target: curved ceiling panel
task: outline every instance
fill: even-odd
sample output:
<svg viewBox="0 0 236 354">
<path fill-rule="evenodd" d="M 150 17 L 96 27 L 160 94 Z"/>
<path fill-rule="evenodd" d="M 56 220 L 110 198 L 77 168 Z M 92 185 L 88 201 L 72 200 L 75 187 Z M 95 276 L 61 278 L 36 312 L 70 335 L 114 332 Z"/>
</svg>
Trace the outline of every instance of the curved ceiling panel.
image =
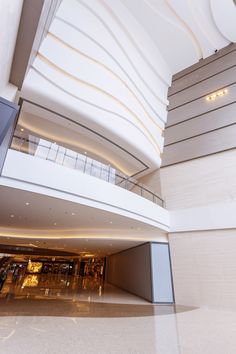
<svg viewBox="0 0 236 354">
<path fill-rule="evenodd" d="M 95 130 L 122 146 L 136 156 L 142 155 L 143 162 L 151 168 L 156 168 L 160 166 L 163 143 L 163 138 L 162 134 L 167 116 L 167 93 L 171 78 L 171 72 L 155 45 L 145 31 L 120 1 L 114 2 L 111 7 L 109 1 L 93 0 L 88 3 L 81 0 L 63 0 L 59 9 L 33 63 L 24 83 L 22 97 L 46 106 L 56 111 L 62 104 L 67 116 L 77 112 L 77 122 L 85 124 L 90 128 Z"/>
<path fill-rule="evenodd" d="M 212 13 L 215 23 L 217 26 L 219 30 L 225 38 L 231 42 L 236 42 L 236 4 L 234 0 L 215 1 L 211 0 L 210 1 Z"/>
<path fill-rule="evenodd" d="M 160 167 L 163 148 L 163 133 L 167 116 L 167 94 L 172 75 L 192 65 L 202 58 L 207 57 L 235 40 L 235 6 L 233 0 L 220 1 L 206 0 L 139 0 L 137 5 L 137 0 L 63 0 L 43 41 L 23 85 L 22 97 L 61 114 L 94 131 L 113 142 L 115 146 L 121 146 L 136 158 L 140 158 L 145 166 L 153 170 Z M 109 143 L 97 147 L 97 156 L 104 156 L 104 149 L 109 149 Z M 118 164 L 116 153 L 108 158 Z M 128 160 L 123 163 L 123 169 L 127 169 Z M 83 141 L 78 133 L 78 141 Z"/>
<path fill-rule="evenodd" d="M 157 46 L 174 74 L 197 62 L 199 59 L 204 58 L 212 54 L 217 50 L 229 44 L 231 40 L 223 35 L 218 25 L 213 18 L 210 4 L 210 0 L 140 0 L 138 7 L 135 0 L 122 0 L 125 5 L 145 28 Z M 225 2 L 212 1 L 216 7 L 224 7 Z M 227 23 L 228 16 L 225 12 L 225 16 L 222 16 L 222 23 Z M 231 26 L 236 26 L 231 13 L 231 18 L 230 22 Z M 233 4 L 233 0 L 226 0 L 230 2 Z"/>
</svg>

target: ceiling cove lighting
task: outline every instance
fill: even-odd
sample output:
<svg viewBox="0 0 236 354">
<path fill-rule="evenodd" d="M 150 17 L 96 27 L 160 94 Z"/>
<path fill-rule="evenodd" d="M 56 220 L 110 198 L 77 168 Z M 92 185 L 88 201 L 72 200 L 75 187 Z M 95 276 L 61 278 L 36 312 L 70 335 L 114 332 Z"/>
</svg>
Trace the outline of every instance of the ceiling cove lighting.
<svg viewBox="0 0 236 354">
<path fill-rule="evenodd" d="M 221 90 L 220 90 L 211 94 L 211 95 L 206 96 L 206 100 L 208 101 L 212 101 L 219 97 L 224 96 L 228 93 L 228 89 L 226 88 Z"/>
</svg>

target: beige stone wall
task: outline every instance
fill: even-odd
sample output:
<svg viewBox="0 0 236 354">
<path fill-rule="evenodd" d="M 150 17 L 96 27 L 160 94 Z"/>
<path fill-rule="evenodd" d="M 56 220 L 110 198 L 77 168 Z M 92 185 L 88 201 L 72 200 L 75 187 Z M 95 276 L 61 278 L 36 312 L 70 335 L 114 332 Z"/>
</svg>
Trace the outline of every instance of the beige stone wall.
<svg viewBox="0 0 236 354">
<path fill-rule="evenodd" d="M 229 151 L 178 164 L 169 167 L 161 168 L 161 179 L 162 195 L 168 209 L 173 210 L 204 206 L 217 203 L 228 203 L 236 201 L 236 149 Z"/>
<path fill-rule="evenodd" d="M 194 306 L 215 306 L 225 308 L 236 309 L 236 230 L 216 230 L 218 231 L 198 232 L 189 232 L 169 235 L 173 272 L 174 286 L 176 303 L 179 304 Z"/>
<path fill-rule="evenodd" d="M 161 182 L 160 169 L 158 169 L 154 171 L 139 179 L 139 183 L 143 184 L 148 187 L 151 191 L 161 197 L 162 195 L 161 186 Z"/>
</svg>

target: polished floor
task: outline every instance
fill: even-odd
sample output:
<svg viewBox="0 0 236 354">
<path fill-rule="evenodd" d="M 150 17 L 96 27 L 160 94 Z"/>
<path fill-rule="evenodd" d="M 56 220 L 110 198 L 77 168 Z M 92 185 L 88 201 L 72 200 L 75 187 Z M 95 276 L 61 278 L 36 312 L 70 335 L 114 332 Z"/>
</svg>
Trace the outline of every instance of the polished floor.
<svg viewBox="0 0 236 354">
<path fill-rule="evenodd" d="M 70 278 L 69 286 L 61 287 L 59 291 L 55 292 L 55 284 L 59 280 L 55 280 L 53 291 L 49 288 L 23 288 L 16 284 L 11 284 L 8 280 L 2 290 L 0 301 L 0 353 L 19 354 L 23 353 L 48 354 L 75 354 L 79 353 L 88 354 L 119 354 L 207 354 L 236 354 L 236 312 L 225 311 L 211 308 L 192 308 L 181 306 L 169 306 L 153 305 L 135 296 L 107 284 L 102 290 L 98 282 L 95 286 L 88 278 L 82 283 L 75 279 L 73 283 Z M 78 287 L 70 285 L 76 283 Z"/>
</svg>

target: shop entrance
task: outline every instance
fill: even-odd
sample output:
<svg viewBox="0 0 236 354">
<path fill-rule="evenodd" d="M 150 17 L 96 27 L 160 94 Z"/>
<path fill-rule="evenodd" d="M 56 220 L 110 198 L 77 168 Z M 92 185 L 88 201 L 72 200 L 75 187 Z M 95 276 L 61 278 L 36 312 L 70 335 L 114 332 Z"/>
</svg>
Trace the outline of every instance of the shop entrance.
<svg viewBox="0 0 236 354">
<path fill-rule="evenodd" d="M 35 257 L 23 256 L 11 256 L 3 257 L 0 262 L 0 297 L 10 296 L 11 297 L 52 297 L 52 298 L 77 296 L 83 292 L 89 290 L 101 293 L 103 288 L 104 279 L 105 259 L 88 257 L 83 258 L 79 257 L 70 258 L 54 257 Z"/>
</svg>

